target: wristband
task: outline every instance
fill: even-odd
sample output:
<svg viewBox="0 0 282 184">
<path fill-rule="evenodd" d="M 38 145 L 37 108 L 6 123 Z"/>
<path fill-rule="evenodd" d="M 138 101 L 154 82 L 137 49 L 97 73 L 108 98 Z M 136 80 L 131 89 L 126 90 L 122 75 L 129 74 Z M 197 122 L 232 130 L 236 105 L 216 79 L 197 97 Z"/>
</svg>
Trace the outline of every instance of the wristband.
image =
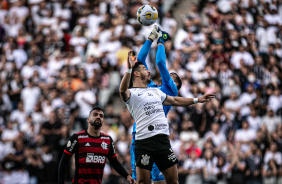
<svg viewBox="0 0 282 184">
<path fill-rule="evenodd" d="M 198 98 L 193 98 L 193 103 L 195 103 L 193 104 L 198 103 Z"/>
<path fill-rule="evenodd" d="M 130 69 L 127 68 L 126 71 L 128 73 L 132 73 L 132 68 Z"/>
</svg>

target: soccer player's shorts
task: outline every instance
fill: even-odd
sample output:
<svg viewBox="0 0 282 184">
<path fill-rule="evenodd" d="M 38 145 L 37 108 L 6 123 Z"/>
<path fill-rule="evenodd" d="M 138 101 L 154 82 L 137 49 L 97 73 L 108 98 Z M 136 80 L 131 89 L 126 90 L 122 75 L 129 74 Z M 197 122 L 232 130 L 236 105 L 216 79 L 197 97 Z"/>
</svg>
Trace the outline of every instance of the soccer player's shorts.
<svg viewBox="0 0 282 184">
<path fill-rule="evenodd" d="M 135 143 L 135 158 L 136 166 L 140 167 L 140 168 L 152 171 L 153 163 L 155 162 L 158 167 L 161 171 L 163 171 L 178 163 L 178 161 L 171 147 L 169 139 L 167 135 L 161 134 L 162 135 L 157 135 L 146 139 L 140 140 L 136 140 Z"/>
<path fill-rule="evenodd" d="M 155 182 L 160 181 L 164 181 L 165 179 L 163 175 L 154 162 L 152 169 L 150 178 Z M 131 162 L 132 174 L 132 178 L 135 180 L 137 180 L 136 174 L 135 155 L 135 150 L 134 152 L 135 144 L 135 139 L 132 140 L 131 149 Z"/>
</svg>

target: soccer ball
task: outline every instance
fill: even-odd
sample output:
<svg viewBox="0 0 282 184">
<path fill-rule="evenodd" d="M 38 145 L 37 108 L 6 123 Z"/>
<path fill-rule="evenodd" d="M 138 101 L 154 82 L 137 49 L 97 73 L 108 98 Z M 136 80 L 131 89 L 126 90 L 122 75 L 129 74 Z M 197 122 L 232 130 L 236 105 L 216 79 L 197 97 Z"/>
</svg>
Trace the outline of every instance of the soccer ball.
<svg viewBox="0 0 282 184">
<path fill-rule="evenodd" d="M 158 13 L 157 9 L 153 6 L 149 5 L 144 5 L 140 7 L 137 12 L 137 20 L 143 25 L 147 26 L 151 25 L 155 23 L 158 17 Z"/>
</svg>

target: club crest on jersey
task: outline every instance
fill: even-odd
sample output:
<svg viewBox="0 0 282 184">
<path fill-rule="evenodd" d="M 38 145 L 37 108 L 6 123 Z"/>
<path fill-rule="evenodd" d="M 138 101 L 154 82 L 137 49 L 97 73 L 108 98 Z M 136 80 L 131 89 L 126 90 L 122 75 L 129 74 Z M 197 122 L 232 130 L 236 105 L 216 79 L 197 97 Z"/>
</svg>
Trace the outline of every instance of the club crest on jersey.
<svg viewBox="0 0 282 184">
<path fill-rule="evenodd" d="M 143 154 L 142 156 L 143 158 L 141 160 L 141 164 L 146 165 L 150 164 L 149 163 L 150 155 L 149 157 L 146 153 L 145 157 Z"/>
<path fill-rule="evenodd" d="M 103 149 L 107 149 L 107 144 L 103 141 L 101 144 L 101 146 Z"/>
</svg>

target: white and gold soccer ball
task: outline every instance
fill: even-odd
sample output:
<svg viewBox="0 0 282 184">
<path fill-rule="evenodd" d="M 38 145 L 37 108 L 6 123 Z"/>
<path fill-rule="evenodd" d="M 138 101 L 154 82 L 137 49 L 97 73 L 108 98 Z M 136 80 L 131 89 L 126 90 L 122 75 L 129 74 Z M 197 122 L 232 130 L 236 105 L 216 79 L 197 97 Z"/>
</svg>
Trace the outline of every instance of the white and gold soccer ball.
<svg viewBox="0 0 282 184">
<path fill-rule="evenodd" d="M 137 20 L 143 25 L 147 26 L 151 25 L 155 23 L 158 17 L 158 13 L 157 9 L 153 6 L 149 5 L 144 5 L 140 7 L 137 12 Z"/>
</svg>

